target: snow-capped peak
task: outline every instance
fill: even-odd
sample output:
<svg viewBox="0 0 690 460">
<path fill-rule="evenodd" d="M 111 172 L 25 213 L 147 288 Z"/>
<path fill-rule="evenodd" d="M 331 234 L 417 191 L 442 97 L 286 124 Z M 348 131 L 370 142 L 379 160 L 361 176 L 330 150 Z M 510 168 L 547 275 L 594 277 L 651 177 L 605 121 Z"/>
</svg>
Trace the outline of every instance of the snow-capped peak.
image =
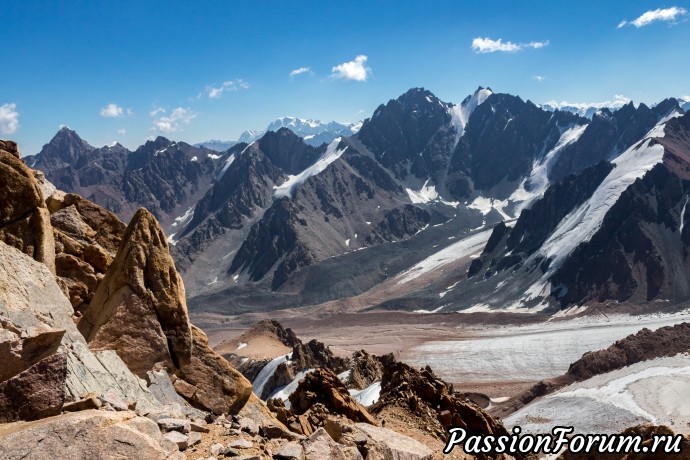
<svg viewBox="0 0 690 460">
<path fill-rule="evenodd" d="M 493 94 L 492 89 L 479 87 L 474 94 L 468 96 L 458 105 L 454 105 L 449 108 L 449 112 L 451 116 L 451 123 L 456 131 L 455 146 L 457 144 L 464 133 L 467 124 L 471 115 L 478 106 L 485 102 L 488 97 Z"/>
</svg>

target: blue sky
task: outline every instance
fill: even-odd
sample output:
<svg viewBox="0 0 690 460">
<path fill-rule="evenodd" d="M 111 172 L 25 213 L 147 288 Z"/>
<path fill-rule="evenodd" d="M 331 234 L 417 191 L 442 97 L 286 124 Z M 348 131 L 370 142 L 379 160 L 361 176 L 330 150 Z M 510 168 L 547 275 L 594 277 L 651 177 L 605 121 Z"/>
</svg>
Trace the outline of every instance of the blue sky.
<svg viewBox="0 0 690 460">
<path fill-rule="evenodd" d="M 350 122 L 368 117 L 377 106 L 413 87 L 424 86 L 445 101 L 458 102 L 481 85 L 540 103 L 553 100 L 586 103 L 609 101 L 620 95 L 637 102 L 654 103 L 666 97 L 690 95 L 690 2 L 536 1 L 368 1 L 364 2 L 220 1 L 183 2 L 167 1 L 85 1 L 23 2 L 0 0 L 2 23 L 0 30 L 0 137 L 18 140 L 24 155 L 36 153 L 64 123 L 96 146 L 117 141 L 132 149 L 156 134 L 193 143 L 210 139 L 235 139 L 244 129 L 261 129 L 280 115 Z"/>
</svg>

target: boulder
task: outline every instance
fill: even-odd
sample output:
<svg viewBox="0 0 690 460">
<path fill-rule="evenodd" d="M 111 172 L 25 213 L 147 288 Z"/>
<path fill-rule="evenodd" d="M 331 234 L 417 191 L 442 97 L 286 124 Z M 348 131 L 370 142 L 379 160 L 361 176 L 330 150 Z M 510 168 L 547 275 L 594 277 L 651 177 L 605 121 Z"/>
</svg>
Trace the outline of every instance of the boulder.
<svg viewBox="0 0 690 460">
<path fill-rule="evenodd" d="M 155 422 L 138 416 L 132 412 L 109 412 L 92 410 L 70 413 L 31 422 L 22 422 L 0 425 L 0 451 L 4 460 L 16 460 L 30 458 L 34 460 L 52 460 L 60 458 L 81 459 L 113 459 L 133 458 L 169 460 L 181 460 L 185 458 L 174 444 L 164 440 Z"/>
<path fill-rule="evenodd" d="M 45 358 L 24 371 L 0 384 L 0 423 L 11 422 L 21 420 L 34 420 L 59 414 L 65 401 L 64 383 L 67 370 L 65 355 L 56 353 Z"/>
<path fill-rule="evenodd" d="M 0 209 L 0 240 L 14 247 L 27 254 L 36 260 L 45 264 L 54 274 L 55 243 L 48 210 L 46 207 L 41 189 L 32 172 L 21 159 L 15 144 L 8 141 L 0 141 L 0 176 L 2 180 L 0 184 L 0 202 L 4 203 Z"/>
<path fill-rule="evenodd" d="M 320 460 L 324 459 L 341 460 L 347 460 L 351 457 L 348 456 L 342 451 L 340 446 L 333 440 L 323 428 L 318 428 L 309 438 L 305 439 L 302 443 L 306 460 Z"/>
</svg>

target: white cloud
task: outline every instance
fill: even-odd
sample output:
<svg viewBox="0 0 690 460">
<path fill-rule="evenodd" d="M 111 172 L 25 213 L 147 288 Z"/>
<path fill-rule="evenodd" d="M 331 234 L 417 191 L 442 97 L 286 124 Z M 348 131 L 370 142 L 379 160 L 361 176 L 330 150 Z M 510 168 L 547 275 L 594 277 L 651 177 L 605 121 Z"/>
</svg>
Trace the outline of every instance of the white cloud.
<svg viewBox="0 0 690 460">
<path fill-rule="evenodd" d="M 539 75 L 535 75 L 533 78 L 537 81 L 541 83 L 542 82 L 546 79 L 546 77 Z"/>
<path fill-rule="evenodd" d="M 7 103 L 0 106 L 0 134 L 13 134 L 17 131 L 20 126 L 19 123 L 19 114 L 16 110 L 16 103 Z"/>
<path fill-rule="evenodd" d="M 293 70 L 289 73 L 290 78 L 294 78 L 296 76 L 306 73 L 311 73 L 311 68 L 309 67 L 300 67 L 300 68 Z"/>
<path fill-rule="evenodd" d="M 164 133 L 170 133 L 179 131 L 184 125 L 188 125 L 198 115 L 189 108 L 177 107 L 172 110 L 169 116 L 160 116 L 154 119 L 152 130 L 157 130 Z M 166 113 L 167 112 L 163 109 L 158 108 L 150 113 L 155 118 L 157 115 Z"/>
<path fill-rule="evenodd" d="M 368 59 L 367 55 L 359 55 L 352 61 L 346 62 L 333 67 L 331 77 L 336 78 L 358 81 L 366 81 L 371 73 L 371 69 L 365 66 Z"/>
<path fill-rule="evenodd" d="M 628 104 L 631 100 L 627 97 L 623 95 L 614 95 L 613 99 L 611 100 L 600 102 L 578 103 L 563 101 L 559 102 L 554 100 L 546 102 L 545 104 L 555 108 L 573 107 L 582 110 L 593 108 L 599 109 L 604 108 L 609 108 L 616 109 Z"/>
<path fill-rule="evenodd" d="M 638 28 L 648 25 L 652 23 L 661 21 L 668 22 L 672 25 L 676 24 L 680 18 L 687 16 L 688 12 L 685 8 L 675 6 L 668 8 L 651 10 L 644 13 L 636 19 L 631 21 L 624 20 L 619 23 L 617 27 L 619 29 L 628 25 L 632 25 Z"/>
<path fill-rule="evenodd" d="M 126 129 L 124 128 L 120 128 L 122 129 L 118 129 L 117 133 L 120 135 L 125 135 L 126 133 Z"/>
<path fill-rule="evenodd" d="M 488 37 L 484 38 L 478 37 L 473 39 L 471 47 L 476 53 L 480 54 L 498 52 L 517 52 L 527 48 L 539 49 L 549 45 L 549 41 L 522 43 L 514 43 L 509 41 L 503 42 L 501 38 L 494 40 Z"/>
<path fill-rule="evenodd" d="M 685 95 L 680 98 L 684 101 L 682 102 L 690 102 L 690 96 L 686 95 Z"/>
<path fill-rule="evenodd" d="M 217 86 L 210 85 L 206 87 L 205 91 L 210 99 L 216 99 L 222 97 L 223 93 L 227 91 L 233 92 L 249 88 L 249 84 L 241 79 L 236 79 L 234 80 L 224 81 L 221 85 Z"/>
<path fill-rule="evenodd" d="M 124 112 L 123 108 L 114 103 L 110 103 L 100 111 L 100 116 L 108 118 L 118 118 L 123 116 Z"/>
<path fill-rule="evenodd" d="M 154 108 L 149 112 L 149 116 L 152 117 L 154 117 L 160 113 L 165 113 L 165 109 L 159 106 L 154 106 Z"/>
</svg>

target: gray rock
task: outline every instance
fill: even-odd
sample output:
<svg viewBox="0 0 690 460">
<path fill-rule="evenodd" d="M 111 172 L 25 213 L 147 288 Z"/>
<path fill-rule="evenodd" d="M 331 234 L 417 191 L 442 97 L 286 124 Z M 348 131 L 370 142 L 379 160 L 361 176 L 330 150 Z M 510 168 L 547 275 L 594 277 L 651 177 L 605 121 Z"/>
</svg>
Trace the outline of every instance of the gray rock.
<svg viewBox="0 0 690 460">
<path fill-rule="evenodd" d="M 216 457 L 220 455 L 224 451 L 225 447 L 223 444 L 217 443 L 215 443 L 210 446 L 210 454 Z"/>
<path fill-rule="evenodd" d="M 171 431 L 176 431 L 187 434 L 191 431 L 191 422 L 185 419 L 169 418 L 163 418 L 158 420 L 158 424 L 162 431 L 166 432 Z"/>
<path fill-rule="evenodd" d="M 254 444 L 250 441 L 243 439 L 239 439 L 231 442 L 228 446 L 229 447 L 234 448 L 245 449 L 254 447 Z"/>
<path fill-rule="evenodd" d="M 171 431 L 164 434 L 163 438 L 177 445 L 180 450 L 185 450 L 189 445 L 189 437 L 179 432 L 175 431 Z"/>
<path fill-rule="evenodd" d="M 413 439 L 391 430 L 362 423 L 358 423 L 354 426 L 366 435 L 370 439 L 366 444 L 369 454 L 378 459 L 387 460 L 432 460 L 433 453 L 428 447 Z"/>
<path fill-rule="evenodd" d="M 273 457 L 278 460 L 304 460 L 305 456 L 303 447 L 299 444 L 295 442 L 289 442 L 278 449 L 275 453 Z"/>
<path fill-rule="evenodd" d="M 248 433 L 252 435 L 259 435 L 259 426 L 254 420 L 244 417 L 245 418 L 240 418 L 238 422 L 240 430 Z"/>
<path fill-rule="evenodd" d="M 190 422 L 190 428 L 192 432 L 207 433 L 210 431 L 205 421 L 200 419 L 195 419 L 194 421 Z"/>
<path fill-rule="evenodd" d="M 188 437 L 188 446 L 190 447 L 195 445 L 201 443 L 202 437 L 201 439 L 201 434 L 197 432 L 192 432 L 187 435 Z"/>
<path fill-rule="evenodd" d="M 302 442 L 306 460 L 320 460 L 324 459 L 343 460 L 349 460 L 338 444 L 333 440 L 323 428 L 319 428 L 310 436 Z"/>
</svg>

